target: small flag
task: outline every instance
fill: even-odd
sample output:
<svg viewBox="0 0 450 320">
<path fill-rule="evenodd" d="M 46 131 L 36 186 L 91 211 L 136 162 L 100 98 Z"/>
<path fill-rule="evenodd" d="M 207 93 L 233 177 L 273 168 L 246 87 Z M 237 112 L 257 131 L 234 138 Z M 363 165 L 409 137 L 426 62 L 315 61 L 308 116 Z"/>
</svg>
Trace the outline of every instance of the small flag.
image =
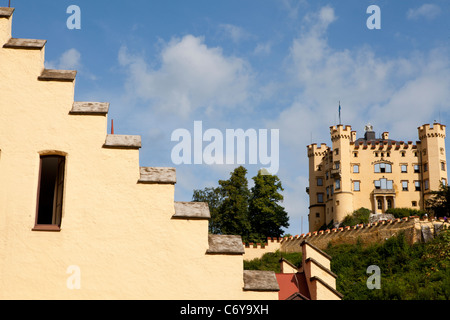
<svg viewBox="0 0 450 320">
<path fill-rule="evenodd" d="M 341 124 L 341 109 L 340 100 L 339 103 L 339 124 Z"/>
</svg>

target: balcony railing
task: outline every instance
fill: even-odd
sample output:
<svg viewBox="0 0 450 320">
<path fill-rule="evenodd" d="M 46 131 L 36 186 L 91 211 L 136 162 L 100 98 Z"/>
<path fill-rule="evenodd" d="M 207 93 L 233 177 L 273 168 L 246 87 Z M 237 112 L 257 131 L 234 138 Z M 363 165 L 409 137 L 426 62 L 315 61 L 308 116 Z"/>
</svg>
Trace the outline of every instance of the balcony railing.
<svg viewBox="0 0 450 320">
<path fill-rule="evenodd" d="M 374 189 L 373 192 L 375 194 L 395 194 L 395 190 L 393 189 Z"/>
</svg>

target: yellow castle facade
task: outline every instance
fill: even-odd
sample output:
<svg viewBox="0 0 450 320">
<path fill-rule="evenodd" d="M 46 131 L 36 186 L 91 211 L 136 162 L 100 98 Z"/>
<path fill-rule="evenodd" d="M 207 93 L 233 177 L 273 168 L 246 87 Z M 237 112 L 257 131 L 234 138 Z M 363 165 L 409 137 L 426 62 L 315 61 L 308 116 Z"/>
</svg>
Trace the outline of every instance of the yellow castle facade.
<svg viewBox="0 0 450 320">
<path fill-rule="evenodd" d="M 439 189 L 441 183 L 447 184 L 447 169 L 445 143 L 446 131 L 446 126 L 435 122 L 433 125 L 425 124 L 418 128 L 418 142 L 402 141 L 391 139 L 388 132 L 384 132 L 377 138 L 374 129 L 370 124 L 365 127 L 364 137 L 357 139 L 357 132 L 352 130 L 351 126 L 338 125 L 330 127 L 331 146 L 312 144 L 307 146 L 307 152 L 309 160 L 309 186 L 307 190 L 310 199 L 309 214 L 309 231 L 313 232 L 326 225 L 339 223 L 355 210 L 363 207 L 371 210 L 372 214 L 384 213 L 390 208 L 403 208 L 424 209 L 426 200 L 430 197 L 430 191 L 435 191 Z"/>
<path fill-rule="evenodd" d="M 46 40 L 12 38 L 11 33 L 13 8 L 0 8 L 0 299 L 274 299 L 278 299 L 278 286 L 274 272 L 243 271 L 244 248 L 240 236 L 208 235 L 209 210 L 206 203 L 174 202 L 175 168 L 139 167 L 140 136 L 107 134 L 108 103 L 74 101 L 76 71 L 44 69 Z"/>
</svg>

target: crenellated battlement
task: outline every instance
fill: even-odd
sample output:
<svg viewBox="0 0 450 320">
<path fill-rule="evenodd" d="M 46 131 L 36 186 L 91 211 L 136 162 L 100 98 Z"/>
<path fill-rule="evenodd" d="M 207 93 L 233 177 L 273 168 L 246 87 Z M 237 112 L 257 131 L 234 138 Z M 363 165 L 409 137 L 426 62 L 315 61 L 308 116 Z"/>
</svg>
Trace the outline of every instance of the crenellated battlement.
<svg viewBox="0 0 450 320">
<path fill-rule="evenodd" d="M 307 146 L 308 157 L 318 156 L 322 156 L 326 155 L 326 153 L 330 151 L 330 147 L 328 147 L 325 143 L 321 143 L 320 147 L 319 145 L 318 147 L 316 143 L 312 144 Z"/>
<path fill-rule="evenodd" d="M 258 244 L 255 246 L 245 246 L 245 251 L 244 260 L 250 260 L 259 257 L 268 252 L 275 252 L 279 250 L 282 252 L 301 252 L 300 244 L 305 240 L 314 245 L 320 249 L 325 249 L 330 243 L 333 245 L 346 243 L 349 244 L 354 244 L 359 241 L 364 244 L 381 242 L 391 237 L 404 232 L 409 243 L 414 243 L 422 241 L 427 241 L 427 237 L 434 236 L 439 230 L 446 229 L 450 229 L 450 223 L 442 218 L 436 219 L 427 218 L 421 219 L 415 216 L 400 218 L 385 220 L 372 223 L 355 225 L 311 232 L 304 234 L 278 239 L 276 243 L 268 241 L 265 245 Z"/>
<path fill-rule="evenodd" d="M 432 138 L 436 137 L 445 138 L 446 136 L 446 126 L 442 124 L 438 123 L 434 123 L 432 127 L 430 124 L 425 124 L 419 127 L 418 126 L 418 131 L 419 139 L 421 140 L 427 138 Z"/>
<path fill-rule="evenodd" d="M 330 129 L 331 139 L 333 142 L 339 139 L 347 139 L 352 140 L 352 137 L 355 136 L 350 125 L 345 125 L 347 126 L 342 125 L 339 125 L 335 126 L 331 126 Z"/>
</svg>

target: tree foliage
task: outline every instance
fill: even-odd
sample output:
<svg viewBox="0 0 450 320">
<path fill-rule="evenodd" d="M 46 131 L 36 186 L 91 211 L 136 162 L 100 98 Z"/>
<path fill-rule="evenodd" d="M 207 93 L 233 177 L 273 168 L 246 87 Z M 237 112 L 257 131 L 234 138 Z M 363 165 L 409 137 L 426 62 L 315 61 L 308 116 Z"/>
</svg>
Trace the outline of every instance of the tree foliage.
<svg viewBox="0 0 450 320">
<path fill-rule="evenodd" d="M 438 191 L 431 191 L 432 198 L 426 201 L 426 205 L 427 209 L 436 217 L 450 217 L 450 187 L 441 183 L 440 187 Z"/>
<path fill-rule="evenodd" d="M 361 208 L 356 210 L 351 214 L 346 216 L 341 223 L 341 226 L 354 226 L 354 225 L 363 223 L 366 224 L 369 222 L 369 217 L 371 212 L 369 209 L 365 208 Z"/>
<path fill-rule="evenodd" d="M 382 242 L 364 246 L 360 243 L 354 244 L 347 244 L 331 245 L 323 251 L 331 256 L 331 271 L 337 275 L 336 284 L 336 289 L 344 295 L 344 300 L 450 300 L 450 229 L 440 232 L 438 236 L 426 243 L 418 243 L 411 245 L 407 242 L 403 232 Z M 265 254 L 261 259 L 256 259 L 243 263 L 246 270 L 268 270 L 279 272 L 280 253 Z M 367 272 L 368 267 L 372 265 L 378 266 L 380 270 L 380 289 L 369 289 L 367 285 L 368 278 L 373 274 Z M 298 265 L 301 261 L 301 253 L 291 253 L 286 259 Z"/>
<path fill-rule="evenodd" d="M 230 175 L 229 180 L 219 180 L 219 186 L 214 188 L 209 187 L 202 190 L 194 190 L 193 197 L 193 201 L 208 202 L 211 215 L 209 226 L 209 232 L 216 234 L 226 234 L 241 235 L 244 242 L 255 242 L 264 241 L 269 237 L 277 237 L 281 236 L 283 232 L 281 228 L 289 226 L 287 213 L 279 203 L 283 200 L 281 180 L 275 175 L 271 175 L 261 171 L 253 178 L 254 182 L 254 186 L 249 190 L 246 176 L 247 170 L 242 166 L 235 169 Z"/>
<path fill-rule="evenodd" d="M 231 173 L 230 179 L 226 180 L 219 180 L 220 192 L 222 195 L 222 201 L 218 209 L 218 223 L 220 223 L 220 232 L 223 234 L 234 234 L 241 235 L 244 240 L 247 240 L 251 231 L 251 226 L 248 217 L 248 208 L 250 193 L 248 186 L 248 182 L 246 177 L 247 171 L 243 166 L 240 166 Z"/>
<path fill-rule="evenodd" d="M 395 217 L 393 218 L 400 218 L 412 216 L 417 216 L 421 217 L 425 215 L 426 213 L 426 211 L 409 208 L 388 208 L 390 209 L 386 210 L 386 213 L 391 214 Z"/>
<path fill-rule="evenodd" d="M 252 229 L 251 237 L 256 241 L 265 241 L 268 236 L 275 237 L 279 237 L 283 234 L 282 227 L 289 227 L 289 218 L 287 213 L 284 208 L 279 204 L 283 199 L 283 195 L 278 191 L 283 191 L 281 183 L 277 176 L 263 173 L 259 170 L 257 176 L 253 177 L 254 185 L 251 190 L 251 195 L 249 203 L 249 219 Z"/>
</svg>

